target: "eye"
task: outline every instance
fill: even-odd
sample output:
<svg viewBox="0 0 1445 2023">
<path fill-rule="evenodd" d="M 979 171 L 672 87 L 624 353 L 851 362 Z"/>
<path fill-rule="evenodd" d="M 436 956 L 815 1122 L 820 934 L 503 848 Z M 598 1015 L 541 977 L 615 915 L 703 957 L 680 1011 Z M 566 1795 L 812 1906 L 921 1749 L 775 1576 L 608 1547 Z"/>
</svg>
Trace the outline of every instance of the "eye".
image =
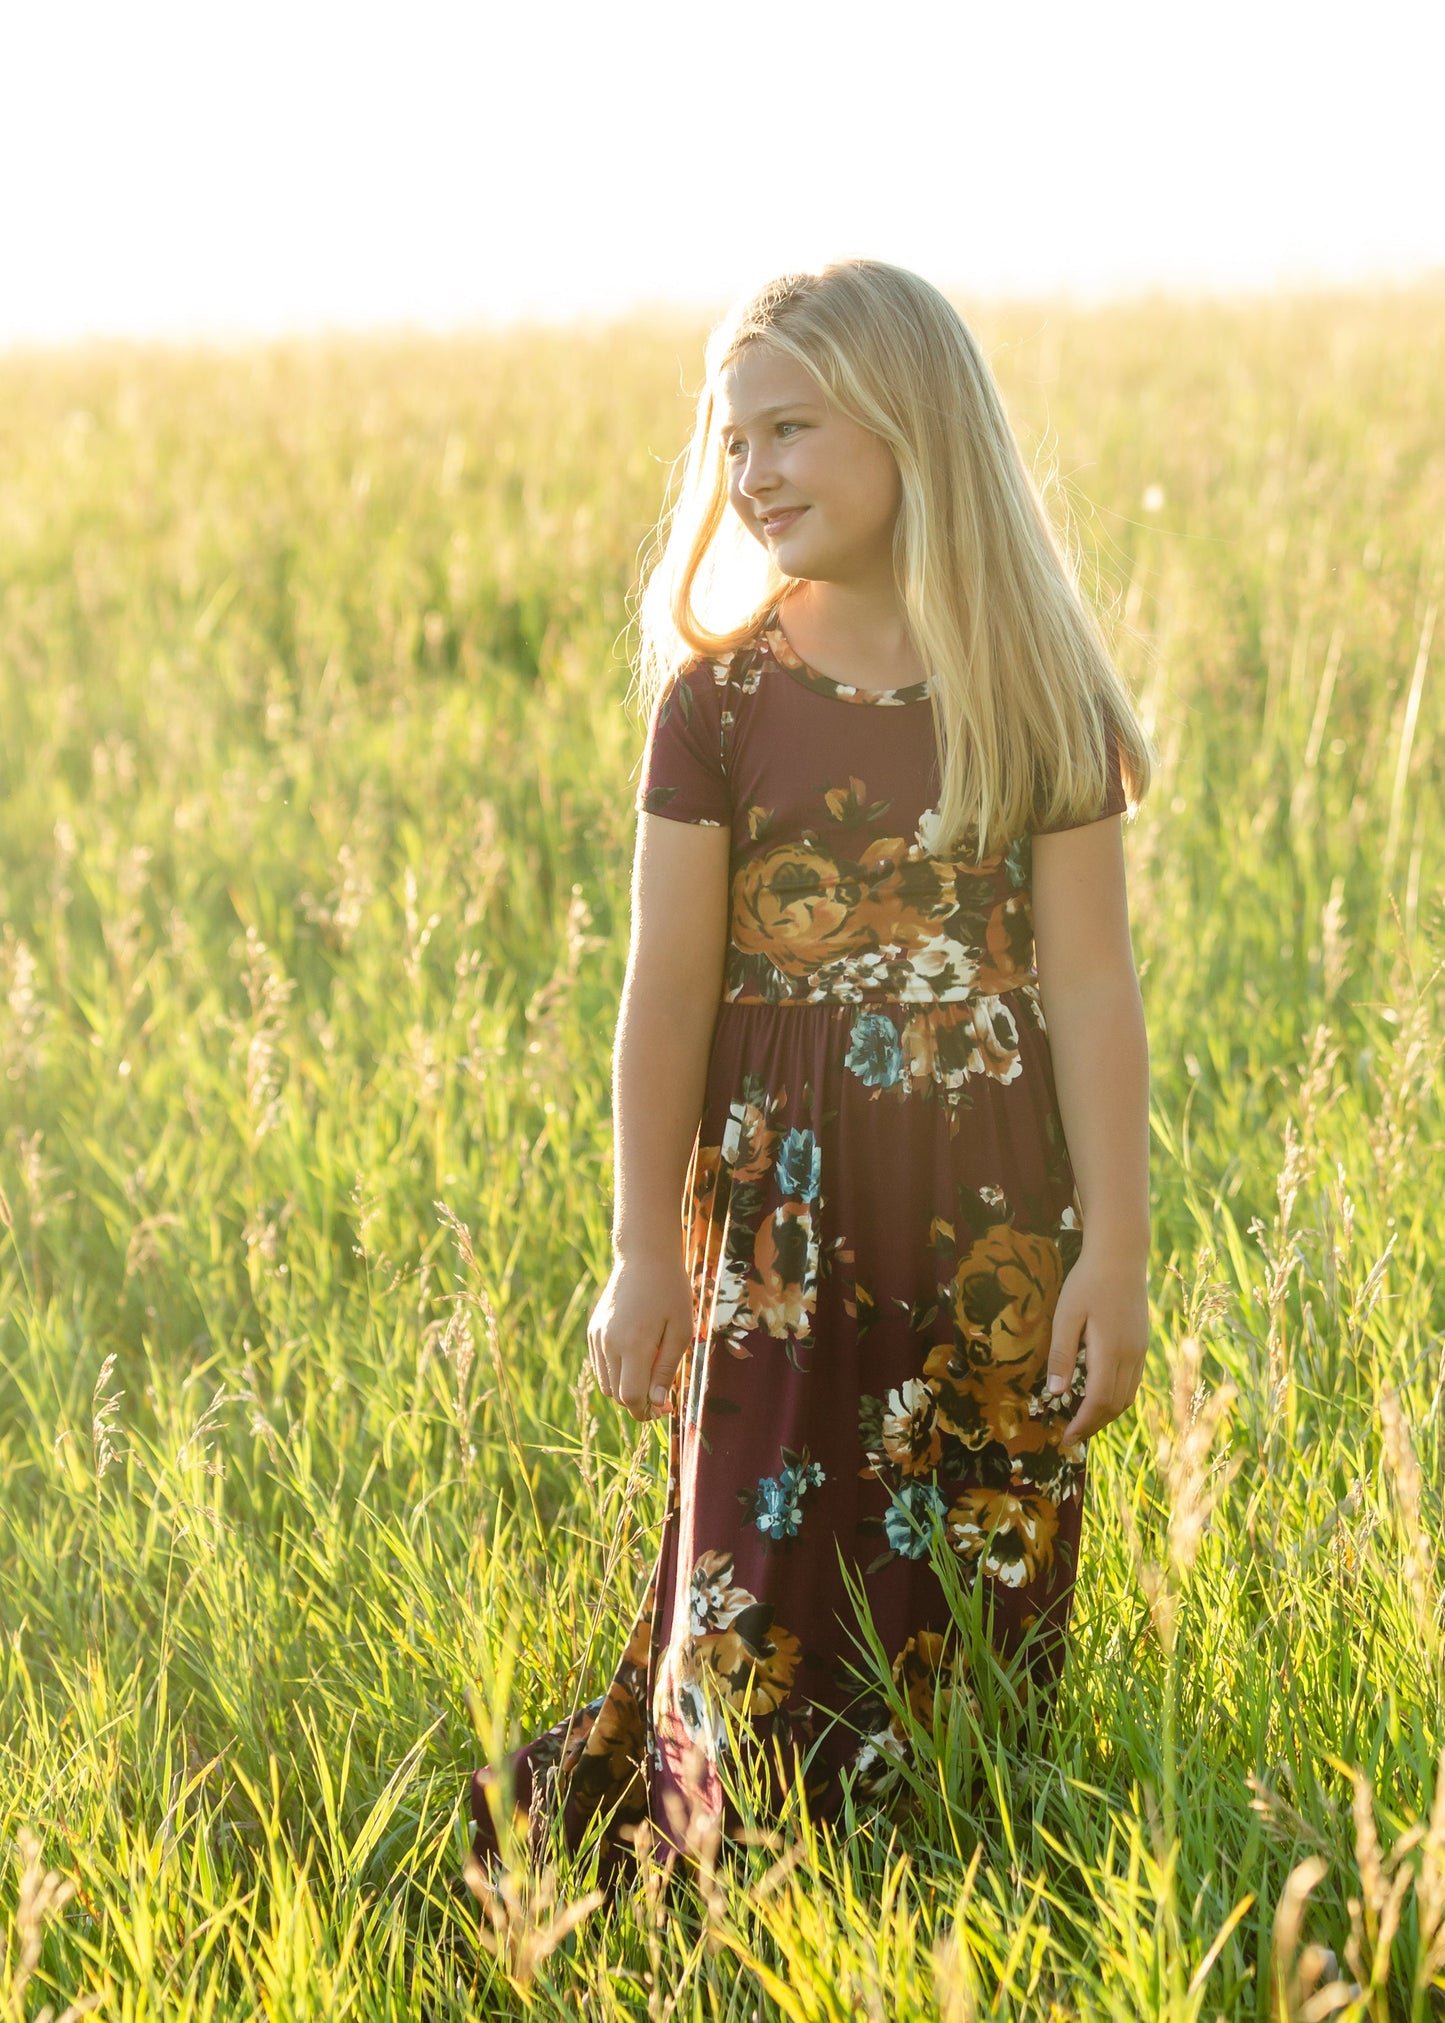
<svg viewBox="0 0 1445 2023">
<path fill-rule="evenodd" d="M 740 447 L 745 447 L 745 439 L 735 436 L 724 444 L 724 455 L 726 460 L 733 460 L 735 451 Z M 775 423 L 775 428 L 780 433 L 785 430 L 798 431 L 804 424 L 786 420 Z"/>
</svg>

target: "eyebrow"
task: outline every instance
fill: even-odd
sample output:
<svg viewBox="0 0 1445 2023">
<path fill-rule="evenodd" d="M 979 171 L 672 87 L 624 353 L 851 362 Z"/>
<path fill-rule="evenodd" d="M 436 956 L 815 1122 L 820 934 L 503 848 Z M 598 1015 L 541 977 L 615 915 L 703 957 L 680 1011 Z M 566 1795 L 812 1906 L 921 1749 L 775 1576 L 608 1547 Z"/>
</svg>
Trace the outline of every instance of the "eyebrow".
<svg viewBox="0 0 1445 2023">
<path fill-rule="evenodd" d="M 815 401 L 805 398 L 800 400 L 776 404 L 760 410 L 752 419 L 763 420 L 776 415 L 814 409 L 818 406 Z M 735 419 L 719 424 L 721 432 L 725 434 L 736 430 L 741 424 Z"/>
</svg>

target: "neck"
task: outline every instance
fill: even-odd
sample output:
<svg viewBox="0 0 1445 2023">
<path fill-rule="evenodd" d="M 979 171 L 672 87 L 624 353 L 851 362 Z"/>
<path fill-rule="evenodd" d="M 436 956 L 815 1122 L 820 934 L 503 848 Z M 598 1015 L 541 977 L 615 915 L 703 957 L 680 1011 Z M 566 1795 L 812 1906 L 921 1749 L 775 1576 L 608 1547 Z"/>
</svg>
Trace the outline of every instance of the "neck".
<svg viewBox="0 0 1445 2023">
<path fill-rule="evenodd" d="M 913 646 L 902 601 L 889 568 L 887 577 L 847 582 L 803 580 L 786 589 L 778 609 L 788 638 L 800 657 L 814 666 L 838 671 L 844 679 L 849 669 L 862 673 L 865 681 L 876 685 L 909 683 L 921 679 L 925 671 Z"/>
</svg>

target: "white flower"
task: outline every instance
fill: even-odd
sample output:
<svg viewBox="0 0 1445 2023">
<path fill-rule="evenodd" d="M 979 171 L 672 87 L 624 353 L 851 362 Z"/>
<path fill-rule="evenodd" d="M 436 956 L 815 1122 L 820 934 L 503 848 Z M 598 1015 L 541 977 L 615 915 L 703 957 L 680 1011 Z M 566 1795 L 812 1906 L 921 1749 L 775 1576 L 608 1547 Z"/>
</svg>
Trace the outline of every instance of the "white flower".
<svg viewBox="0 0 1445 2023">
<path fill-rule="evenodd" d="M 915 839 L 915 847 L 931 855 L 935 853 L 935 849 L 940 837 L 940 810 L 936 807 L 926 809 L 918 822 Z"/>
<path fill-rule="evenodd" d="M 730 1116 L 724 1128 L 721 1150 L 721 1156 L 725 1164 L 731 1166 L 736 1164 L 742 1151 L 744 1129 L 747 1121 L 747 1105 L 735 1101 L 731 1106 Z"/>
<path fill-rule="evenodd" d="M 918 976 L 938 976 L 949 972 L 959 984 L 967 984 L 977 973 L 977 964 L 968 961 L 962 944 L 943 933 L 931 937 L 913 952 L 910 967 Z"/>
</svg>

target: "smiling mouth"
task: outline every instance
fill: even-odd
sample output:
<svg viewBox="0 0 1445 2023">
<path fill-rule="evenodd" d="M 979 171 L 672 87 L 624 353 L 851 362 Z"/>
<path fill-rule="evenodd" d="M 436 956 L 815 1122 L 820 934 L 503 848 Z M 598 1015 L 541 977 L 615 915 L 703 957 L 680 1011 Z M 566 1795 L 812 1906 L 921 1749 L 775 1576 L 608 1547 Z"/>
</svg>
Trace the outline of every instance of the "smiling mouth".
<svg viewBox="0 0 1445 2023">
<path fill-rule="evenodd" d="M 808 508 L 796 508 L 770 515 L 762 519 L 761 523 L 765 533 L 774 533 L 782 530 L 791 525 Z"/>
</svg>

